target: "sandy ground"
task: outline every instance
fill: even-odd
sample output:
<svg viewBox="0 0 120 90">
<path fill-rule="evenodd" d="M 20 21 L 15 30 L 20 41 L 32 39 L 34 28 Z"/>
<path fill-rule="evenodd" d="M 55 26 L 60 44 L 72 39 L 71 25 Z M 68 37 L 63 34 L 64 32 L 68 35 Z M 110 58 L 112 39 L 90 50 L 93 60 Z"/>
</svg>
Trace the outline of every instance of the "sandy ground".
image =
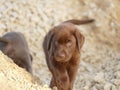
<svg viewBox="0 0 120 90">
<path fill-rule="evenodd" d="M 42 80 L 45 84 L 49 84 L 51 76 L 51 75 L 47 68 L 43 51 L 42 47 L 42 43 L 45 35 L 50 29 L 53 26 L 58 24 L 63 21 L 74 18 L 79 19 L 95 18 L 95 21 L 93 24 L 89 24 L 81 26 L 77 26 L 80 30 L 85 36 L 86 40 L 84 46 L 82 50 L 82 54 L 80 67 L 77 75 L 74 87 L 74 90 L 120 90 L 120 36 L 120 16 L 120 9 L 119 4 L 120 6 L 120 1 L 118 0 L 106 0 L 102 1 L 98 0 L 48 0 L 0 0 L 0 35 L 2 35 L 7 32 L 12 31 L 18 31 L 24 34 L 27 40 L 32 54 L 34 59 L 33 63 L 34 75 Z"/>
</svg>

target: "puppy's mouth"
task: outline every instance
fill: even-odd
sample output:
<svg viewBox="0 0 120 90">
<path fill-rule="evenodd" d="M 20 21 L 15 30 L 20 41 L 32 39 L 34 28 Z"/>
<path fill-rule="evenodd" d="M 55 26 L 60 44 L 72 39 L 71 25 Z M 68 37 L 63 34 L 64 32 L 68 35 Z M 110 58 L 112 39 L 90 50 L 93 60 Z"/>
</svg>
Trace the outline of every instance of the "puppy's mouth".
<svg viewBox="0 0 120 90">
<path fill-rule="evenodd" d="M 61 58 L 63 57 L 55 57 L 55 60 L 59 62 L 65 62 L 69 61 L 69 58 L 67 57 Z"/>
</svg>

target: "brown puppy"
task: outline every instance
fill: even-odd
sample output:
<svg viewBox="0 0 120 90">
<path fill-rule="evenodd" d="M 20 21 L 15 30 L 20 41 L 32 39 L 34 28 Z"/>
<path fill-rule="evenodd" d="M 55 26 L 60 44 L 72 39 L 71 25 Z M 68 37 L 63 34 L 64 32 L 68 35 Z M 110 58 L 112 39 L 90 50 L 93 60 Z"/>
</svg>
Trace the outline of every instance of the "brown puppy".
<svg viewBox="0 0 120 90">
<path fill-rule="evenodd" d="M 82 20 L 84 21 L 78 20 L 68 20 L 55 27 L 51 29 L 45 37 L 43 44 L 44 52 L 45 52 L 46 60 L 48 67 L 52 74 L 53 75 L 52 78 L 50 85 L 50 87 L 57 86 L 58 90 L 73 90 L 73 86 L 75 79 L 76 75 L 80 62 L 80 57 L 81 49 L 83 45 L 84 41 L 84 37 L 80 32 L 75 26 L 76 25 L 89 23 L 95 21 L 93 20 Z"/>
<path fill-rule="evenodd" d="M 0 37 L 0 50 L 6 55 L 12 59 L 13 59 L 14 62 L 19 66 L 26 69 L 26 70 L 32 74 L 32 65 L 31 67 L 32 61 L 32 57 L 29 51 L 28 45 L 25 39 L 25 38 L 22 33 L 18 32 L 8 32 L 10 33 L 6 33 L 3 37 Z"/>
</svg>

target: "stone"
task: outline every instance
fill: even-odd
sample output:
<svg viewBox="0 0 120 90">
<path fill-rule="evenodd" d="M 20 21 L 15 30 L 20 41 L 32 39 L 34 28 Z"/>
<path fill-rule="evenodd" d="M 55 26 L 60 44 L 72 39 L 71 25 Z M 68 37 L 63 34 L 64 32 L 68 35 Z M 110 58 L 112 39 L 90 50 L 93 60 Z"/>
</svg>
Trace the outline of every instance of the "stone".
<svg viewBox="0 0 120 90">
<path fill-rule="evenodd" d="M 111 90 L 112 86 L 112 84 L 107 82 L 104 87 L 104 90 Z"/>
<path fill-rule="evenodd" d="M 104 74 L 103 72 L 99 72 L 99 74 L 98 72 L 94 78 L 94 81 L 100 83 L 105 83 Z"/>
</svg>

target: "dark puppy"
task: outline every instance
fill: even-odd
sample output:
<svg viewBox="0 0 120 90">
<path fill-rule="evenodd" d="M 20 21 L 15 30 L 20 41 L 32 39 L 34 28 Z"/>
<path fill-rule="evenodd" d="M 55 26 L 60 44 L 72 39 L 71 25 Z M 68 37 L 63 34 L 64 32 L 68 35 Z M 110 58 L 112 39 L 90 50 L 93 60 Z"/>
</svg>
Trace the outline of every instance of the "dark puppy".
<svg viewBox="0 0 120 90">
<path fill-rule="evenodd" d="M 45 37 L 43 44 L 44 52 L 45 52 L 46 60 L 48 67 L 52 74 L 53 75 L 51 80 L 50 87 L 57 86 L 58 90 L 73 90 L 73 86 L 75 79 L 76 75 L 80 62 L 80 57 L 81 49 L 83 45 L 84 41 L 84 37 L 80 32 L 75 26 L 76 25 L 85 24 L 93 22 L 95 20 L 82 20 L 84 21 L 78 20 L 68 20 L 55 27 L 51 29 Z"/>
<path fill-rule="evenodd" d="M 10 33 L 6 33 L 3 37 L 0 37 L 0 50 L 6 55 L 12 59 L 13 59 L 14 62 L 19 66 L 26 69 L 26 70 L 32 74 L 32 65 L 31 67 L 32 61 L 32 57 L 29 50 L 28 45 L 25 39 L 25 38 L 22 33 L 18 32 L 8 32 Z"/>
</svg>

